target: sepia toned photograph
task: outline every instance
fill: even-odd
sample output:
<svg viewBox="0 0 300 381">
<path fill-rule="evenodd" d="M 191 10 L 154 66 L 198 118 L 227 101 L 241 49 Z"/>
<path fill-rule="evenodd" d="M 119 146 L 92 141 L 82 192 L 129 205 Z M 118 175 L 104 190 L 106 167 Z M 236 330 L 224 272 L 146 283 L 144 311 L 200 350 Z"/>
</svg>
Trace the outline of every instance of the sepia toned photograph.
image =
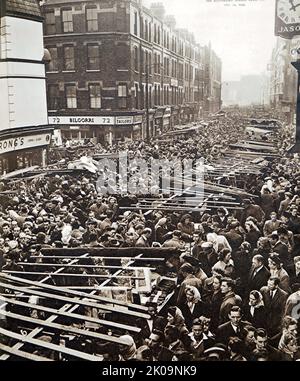
<svg viewBox="0 0 300 381">
<path fill-rule="evenodd" d="M 202 364 L 210 362 L 300 362 L 300 0 L 0 0 L 0 366 L 5 362 L 99 362 L 99 376 L 121 376 L 133 379 L 139 374 L 149 376 L 198 376 Z"/>
</svg>

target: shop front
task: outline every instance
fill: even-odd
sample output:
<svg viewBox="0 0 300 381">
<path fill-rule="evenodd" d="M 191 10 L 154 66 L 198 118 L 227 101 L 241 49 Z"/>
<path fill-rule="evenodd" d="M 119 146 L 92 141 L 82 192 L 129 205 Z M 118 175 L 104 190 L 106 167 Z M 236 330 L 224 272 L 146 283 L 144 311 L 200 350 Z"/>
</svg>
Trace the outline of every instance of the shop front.
<svg viewBox="0 0 300 381">
<path fill-rule="evenodd" d="M 163 133 L 170 131 L 171 123 L 171 107 L 167 107 L 165 110 L 163 117 Z"/>
<path fill-rule="evenodd" d="M 51 142 L 52 130 L 49 129 L 45 130 L 38 130 L 27 132 L 27 133 L 19 131 L 14 133 L 8 133 L 3 136 L 0 136 L 0 174 L 8 173 L 17 170 L 34 166 L 45 166 L 47 158 L 47 149 Z"/>
<path fill-rule="evenodd" d="M 171 127 L 174 128 L 172 127 L 176 126 L 180 124 L 180 121 L 179 106 L 174 106 L 172 107 L 171 120 Z"/>
<path fill-rule="evenodd" d="M 163 120 L 164 108 L 158 108 L 155 113 L 154 118 L 154 126 L 155 132 L 154 136 L 157 136 L 161 134 L 163 130 Z"/>
<path fill-rule="evenodd" d="M 113 116 L 110 115 L 106 116 L 49 116 L 49 124 L 55 126 L 59 125 L 63 142 L 68 144 L 73 143 L 82 144 L 88 140 L 94 143 L 99 143 L 105 145 L 111 145 L 117 142 L 127 140 L 132 140 L 140 138 L 142 131 L 142 124 L 143 120 L 142 115 L 121 115 Z"/>
</svg>

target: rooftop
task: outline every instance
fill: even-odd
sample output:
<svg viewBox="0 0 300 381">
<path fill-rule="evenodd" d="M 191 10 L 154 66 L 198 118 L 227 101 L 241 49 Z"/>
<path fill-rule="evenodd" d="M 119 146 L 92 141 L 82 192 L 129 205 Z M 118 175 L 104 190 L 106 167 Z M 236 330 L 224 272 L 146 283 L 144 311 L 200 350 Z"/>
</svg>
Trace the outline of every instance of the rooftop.
<svg viewBox="0 0 300 381">
<path fill-rule="evenodd" d="M 36 0 L 6 0 L 6 14 L 12 15 L 23 16 L 31 16 L 35 18 L 37 17 L 40 18 L 41 14 L 39 4 L 40 3 Z"/>
</svg>

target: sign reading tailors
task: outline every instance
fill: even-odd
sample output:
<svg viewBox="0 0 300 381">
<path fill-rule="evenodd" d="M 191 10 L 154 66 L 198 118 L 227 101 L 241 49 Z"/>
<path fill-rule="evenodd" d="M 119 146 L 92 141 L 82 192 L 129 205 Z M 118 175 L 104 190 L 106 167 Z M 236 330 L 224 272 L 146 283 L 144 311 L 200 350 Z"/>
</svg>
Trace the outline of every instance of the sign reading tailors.
<svg viewBox="0 0 300 381">
<path fill-rule="evenodd" d="M 0 154 L 3 154 L 15 151 L 26 149 L 35 148 L 40 146 L 49 145 L 50 143 L 50 139 L 51 137 L 49 133 L 47 134 L 43 134 L 19 137 L 8 138 L 6 139 L 0 140 Z"/>
<path fill-rule="evenodd" d="M 128 116 L 126 117 L 116 117 L 116 124 L 119 125 L 132 125 L 133 123 L 133 116 Z"/>
<path fill-rule="evenodd" d="M 60 116 L 56 117 L 50 117 L 48 118 L 50 126 L 51 125 L 56 125 L 54 124 L 61 125 L 114 125 L 115 123 L 115 117 L 107 116 L 109 117 L 99 116 Z"/>
<path fill-rule="evenodd" d="M 276 5 L 275 28 L 275 35 L 287 39 L 291 39 L 295 36 L 300 35 L 300 0 L 276 0 Z"/>
</svg>

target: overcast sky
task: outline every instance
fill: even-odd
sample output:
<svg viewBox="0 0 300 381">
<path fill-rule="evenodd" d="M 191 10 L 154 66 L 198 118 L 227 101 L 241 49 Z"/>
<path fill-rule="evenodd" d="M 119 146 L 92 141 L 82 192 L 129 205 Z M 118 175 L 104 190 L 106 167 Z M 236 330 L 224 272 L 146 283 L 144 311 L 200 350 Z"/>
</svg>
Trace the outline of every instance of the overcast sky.
<svg viewBox="0 0 300 381">
<path fill-rule="evenodd" d="M 260 74 L 266 71 L 267 65 L 270 60 L 272 49 L 275 44 L 274 28 L 275 8 L 275 0 L 230 0 L 230 3 L 235 5 L 225 6 L 224 0 L 184 0 L 160 0 L 165 6 L 167 14 L 173 14 L 176 18 L 178 27 L 186 28 L 195 34 L 196 40 L 202 44 L 206 44 L 211 41 L 213 48 L 223 61 L 223 81 L 239 80 L 241 75 L 254 74 Z M 144 5 L 148 6 L 154 1 L 148 0 L 143 0 Z M 240 2 L 246 5 L 241 7 Z"/>
</svg>

